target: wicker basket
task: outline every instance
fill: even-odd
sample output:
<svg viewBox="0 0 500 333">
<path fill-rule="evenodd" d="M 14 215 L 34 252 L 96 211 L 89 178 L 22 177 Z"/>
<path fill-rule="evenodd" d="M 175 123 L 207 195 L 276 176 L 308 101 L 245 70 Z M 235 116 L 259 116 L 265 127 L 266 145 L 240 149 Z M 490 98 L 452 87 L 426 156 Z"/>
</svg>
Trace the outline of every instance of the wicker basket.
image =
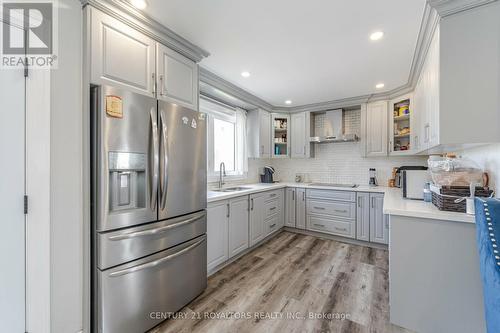
<svg viewBox="0 0 500 333">
<path fill-rule="evenodd" d="M 443 186 L 438 188 L 434 187 L 432 189 L 432 202 L 439 210 L 446 211 L 459 212 L 466 213 L 466 201 L 464 200 L 457 203 L 454 201 L 459 198 L 470 197 L 470 188 L 467 186 Z M 476 187 L 475 192 L 475 196 L 480 197 L 490 197 L 494 192 L 487 187 Z"/>
</svg>

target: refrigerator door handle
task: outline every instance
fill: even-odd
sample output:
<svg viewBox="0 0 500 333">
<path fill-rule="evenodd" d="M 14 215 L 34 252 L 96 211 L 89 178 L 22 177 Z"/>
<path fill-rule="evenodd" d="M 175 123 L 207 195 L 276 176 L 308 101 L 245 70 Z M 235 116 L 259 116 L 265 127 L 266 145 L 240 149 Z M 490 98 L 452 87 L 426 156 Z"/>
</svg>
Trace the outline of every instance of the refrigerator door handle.
<svg viewBox="0 0 500 333">
<path fill-rule="evenodd" d="M 161 227 L 140 231 L 111 236 L 107 238 L 112 241 L 116 241 L 133 238 L 138 237 L 147 236 L 161 233 L 171 229 L 179 227 L 196 221 L 206 216 L 204 212 L 185 220 L 176 223 Z"/>
<path fill-rule="evenodd" d="M 161 190 L 161 207 L 162 211 L 165 208 L 166 202 L 168 182 L 168 140 L 167 127 L 165 122 L 165 118 L 164 111 L 160 110 L 160 115 L 162 142 L 163 152 L 162 152 L 164 160 L 163 171 L 163 182 Z"/>
<path fill-rule="evenodd" d="M 114 272 L 108 275 L 111 277 L 114 277 L 124 275 L 138 271 L 146 269 L 155 267 L 163 263 L 171 260 L 197 247 L 207 240 L 205 235 L 202 239 L 191 245 L 177 252 L 159 259 L 125 269 Z"/>
<path fill-rule="evenodd" d="M 158 128 L 156 118 L 156 108 L 151 108 L 150 112 L 151 130 L 152 139 L 153 147 L 153 161 L 152 176 L 151 173 L 151 165 L 150 168 L 150 177 L 149 175 L 151 192 L 150 194 L 151 204 L 151 209 L 154 210 L 156 209 L 157 200 L 158 182 L 159 155 L 158 154 Z"/>
</svg>

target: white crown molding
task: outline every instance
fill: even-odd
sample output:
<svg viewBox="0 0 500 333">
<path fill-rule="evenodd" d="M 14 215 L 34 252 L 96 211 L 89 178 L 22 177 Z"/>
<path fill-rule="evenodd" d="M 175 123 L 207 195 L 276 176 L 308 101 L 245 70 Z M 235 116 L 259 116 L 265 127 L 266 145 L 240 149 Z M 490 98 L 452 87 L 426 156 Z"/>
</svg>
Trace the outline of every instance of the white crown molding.
<svg viewBox="0 0 500 333">
<path fill-rule="evenodd" d="M 463 11 L 467 10 L 490 3 L 497 1 L 498 0 L 427 0 L 430 6 L 436 10 L 440 17 L 444 17 Z"/>
<path fill-rule="evenodd" d="M 128 1 L 122 0 L 80 0 L 83 7 L 89 5 L 119 20 L 162 44 L 163 44 L 196 62 L 200 61 L 204 58 L 209 56 L 209 52 L 190 42 L 186 39 L 166 27 L 157 21 L 133 7 Z"/>
<path fill-rule="evenodd" d="M 260 98 L 252 94 L 230 82 L 222 78 L 211 72 L 205 68 L 200 66 L 200 70 L 199 72 L 201 81 L 234 97 L 254 106 L 257 108 L 261 108 L 270 111 L 274 108 L 274 106 Z"/>
</svg>

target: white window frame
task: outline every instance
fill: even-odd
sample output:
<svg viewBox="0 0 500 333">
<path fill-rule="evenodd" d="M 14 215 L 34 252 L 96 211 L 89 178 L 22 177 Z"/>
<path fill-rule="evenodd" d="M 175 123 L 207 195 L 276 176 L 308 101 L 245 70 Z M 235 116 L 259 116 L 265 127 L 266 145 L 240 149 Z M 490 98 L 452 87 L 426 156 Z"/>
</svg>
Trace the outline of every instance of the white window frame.
<svg viewBox="0 0 500 333">
<path fill-rule="evenodd" d="M 228 180 L 239 180 L 247 178 L 247 171 L 242 166 L 248 162 L 243 160 L 245 157 L 243 152 L 245 149 L 243 140 L 238 140 L 242 135 L 246 136 L 246 133 L 239 133 L 241 130 L 241 126 L 238 126 L 238 118 L 236 115 L 237 110 L 234 108 L 208 98 L 202 97 L 200 100 L 200 111 L 207 113 L 207 182 L 214 182 L 219 180 L 220 175 L 219 171 L 215 171 L 214 158 L 214 118 L 234 123 L 235 127 L 235 150 L 234 154 L 235 158 L 235 170 L 230 171 L 226 171 L 226 175 L 224 178 Z"/>
</svg>

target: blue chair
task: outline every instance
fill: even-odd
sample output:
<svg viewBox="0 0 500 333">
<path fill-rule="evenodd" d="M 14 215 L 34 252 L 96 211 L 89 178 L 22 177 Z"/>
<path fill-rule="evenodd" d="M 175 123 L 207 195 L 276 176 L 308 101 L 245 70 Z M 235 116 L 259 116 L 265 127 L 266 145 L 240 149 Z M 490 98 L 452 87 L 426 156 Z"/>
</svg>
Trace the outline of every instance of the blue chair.
<svg viewBox="0 0 500 333">
<path fill-rule="evenodd" d="M 476 227 L 477 233 L 477 244 L 479 253 L 480 265 L 480 270 L 483 286 L 486 325 L 488 333 L 496 333 L 500 332 L 500 200 L 492 198 L 475 198 Z"/>
</svg>

